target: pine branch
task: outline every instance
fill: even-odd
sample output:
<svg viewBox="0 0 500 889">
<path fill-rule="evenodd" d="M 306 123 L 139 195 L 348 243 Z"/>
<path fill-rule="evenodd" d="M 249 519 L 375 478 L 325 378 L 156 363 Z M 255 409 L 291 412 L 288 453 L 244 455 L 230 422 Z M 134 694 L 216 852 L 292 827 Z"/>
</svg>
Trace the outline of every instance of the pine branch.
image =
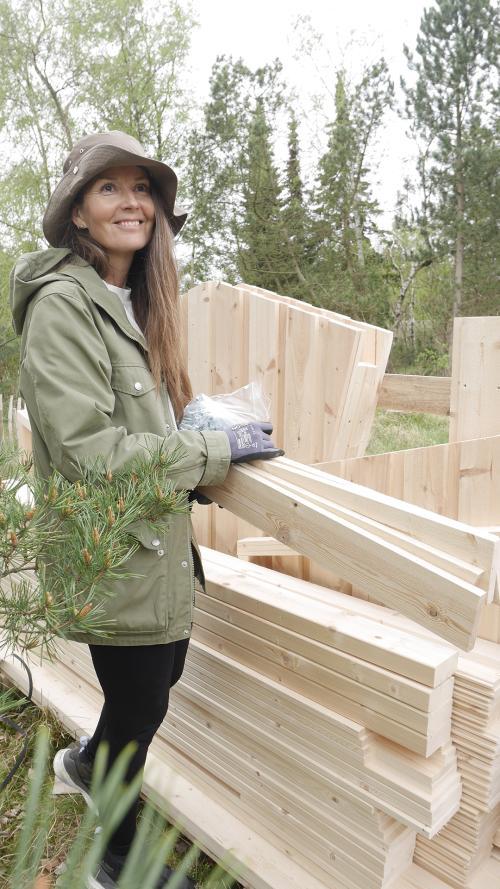
<svg viewBox="0 0 500 889">
<path fill-rule="evenodd" d="M 103 460 L 87 461 L 81 468 L 81 479 L 70 483 L 56 470 L 48 481 L 31 476 L 31 461 L 22 461 L 18 450 L 0 448 L 0 644 L 2 650 L 15 648 L 39 648 L 49 654 L 57 636 L 77 627 L 80 632 L 104 636 L 114 631 L 106 617 L 103 603 L 111 594 L 107 588 L 111 579 L 132 577 L 125 564 L 140 545 L 127 531 L 132 522 L 147 520 L 153 532 L 160 532 L 168 516 L 186 512 L 188 508 L 187 492 L 175 491 L 170 475 L 180 455 L 179 451 L 170 456 L 161 448 L 133 461 L 127 469 L 113 474 L 107 470 Z M 19 501 L 22 489 L 28 492 L 28 505 Z M 35 567 L 37 571 L 36 579 L 26 577 Z"/>
</svg>

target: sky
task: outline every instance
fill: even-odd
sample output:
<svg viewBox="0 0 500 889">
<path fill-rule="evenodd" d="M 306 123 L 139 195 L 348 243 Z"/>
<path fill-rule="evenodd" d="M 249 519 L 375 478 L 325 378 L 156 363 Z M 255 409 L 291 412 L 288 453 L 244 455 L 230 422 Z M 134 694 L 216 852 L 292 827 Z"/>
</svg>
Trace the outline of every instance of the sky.
<svg viewBox="0 0 500 889">
<path fill-rule="evenodd" d="M 192 38 L 192 70 L 190 75 L 195 96 L 202 100 L 207 98 L 210 70 L 218 54 L 242 58 L 251 67 L 256 67 L 279 57 L 283 64 L 285 78 L 295 92 L 294 102 L 299 114 L 306 172 L 311 169 L 311 159 L 322 145 L 324 123 L 333 117 L 333 92 L 336 67 L 343 65 L 355 80 L 364 64 L 384 56 L 396 85 L 396 96 L 401 106 L 403 100 L 398 80 L 402 74 L 408 74 L 403 48 L 405 42 L 413 50 L 423 11 L 433 4 L 433 0 L 349 0 L 341 3 L 324 0 L 255 0 L 249 3 L 235 0 L 194 0 L 193 9 L 199 25 Z M 378 144 L 373 149 L 373 160 L 376 178 L 372 186 L 384 213 L 380 223 L 390 225 L 398 188 L 401 184 L 406 170 L 412 171 L 415 148 L 405 134 L 406 125 L 394 111 L 387 116 Z M 309 16 L 312 28 L 323 36 L 323 48 L 308 59 L 296 59 L 300 41 L 306 34 L 305 26 L 294 27 L 298 17 Z"/>
</svg>

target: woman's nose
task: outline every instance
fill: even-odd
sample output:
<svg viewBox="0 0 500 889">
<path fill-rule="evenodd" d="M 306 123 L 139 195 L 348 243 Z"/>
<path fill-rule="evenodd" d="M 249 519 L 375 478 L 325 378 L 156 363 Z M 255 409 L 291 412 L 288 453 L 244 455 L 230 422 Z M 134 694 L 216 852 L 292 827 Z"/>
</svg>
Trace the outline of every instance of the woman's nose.
<svg viewBox="0 0 500 889">
<path fill-rule="evenodd" d="M 139 203 L 137 193 L 132 189 L 124 189 L 122 197 L 122 205 L 125 207 L 138 207 Z"/>
</svg>

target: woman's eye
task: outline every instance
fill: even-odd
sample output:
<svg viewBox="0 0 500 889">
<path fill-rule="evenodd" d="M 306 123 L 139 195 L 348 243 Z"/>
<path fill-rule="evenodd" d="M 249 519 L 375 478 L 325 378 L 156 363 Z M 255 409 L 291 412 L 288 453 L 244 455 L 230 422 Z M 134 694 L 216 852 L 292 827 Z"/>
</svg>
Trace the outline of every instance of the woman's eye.
<svg viewBox="0 0 500 889">
<path fill-rule="evenodd" d="M 150 192 L 150 187 L 148 183 L 140 183 L 137 185 L 137 189 L 141 192 L 148 193 Z"/>
<path fill-rule="evenodd" d="M 114 187 L 112 183 L 106 183 L 101 186 L 101 192 L 109 193 L 112 192 L 112 191 Z"/>
</svg>

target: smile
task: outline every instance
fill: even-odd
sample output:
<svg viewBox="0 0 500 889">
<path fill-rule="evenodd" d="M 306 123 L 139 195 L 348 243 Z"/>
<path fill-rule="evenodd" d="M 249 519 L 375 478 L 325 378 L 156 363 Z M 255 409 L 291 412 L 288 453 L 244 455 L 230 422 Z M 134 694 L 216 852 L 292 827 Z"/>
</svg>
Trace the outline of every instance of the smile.
<svg viewBox="0 0 500 889">
<path fill-rule="evenodd" d="M 119 226 L 123 228 L 136 228 L 144 223 L 138 220 L 123 220 L 115 223 L 114 224 Z"/>
</svg>

